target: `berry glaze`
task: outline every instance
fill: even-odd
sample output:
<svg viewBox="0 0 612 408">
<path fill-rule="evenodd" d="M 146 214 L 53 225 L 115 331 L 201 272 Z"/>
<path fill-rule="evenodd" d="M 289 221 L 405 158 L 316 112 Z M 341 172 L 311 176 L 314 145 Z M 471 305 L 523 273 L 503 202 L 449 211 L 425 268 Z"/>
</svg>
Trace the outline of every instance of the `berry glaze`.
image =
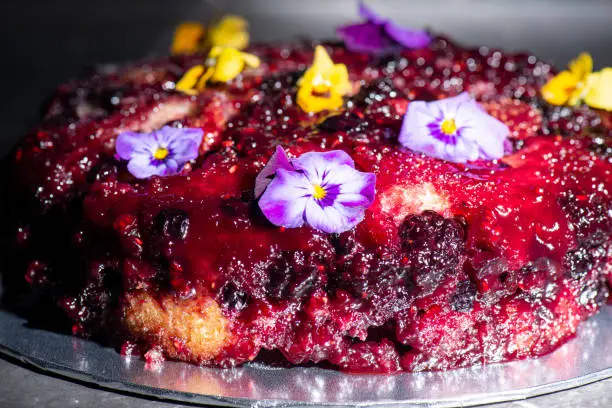
<svg viewBox="0 0 612 408">
<path fill-rule="evenodd" d="M 506 54 L 487 48 L 465 49 L 440 36 L 427 48 L 382 58 L 349 52 L 337 43 L 325 43 L 334 62 L 347 64 L 354 89 L 341 112 L 306 114 L 295 104 L 296 82 L 312 60 L 313 44 L 249 47 L 263 62 L 227 84 L 211 86 L 194 98 L 172 91 L 175 83 L 189 67 L 200 62 L 203 56 L 172 57 L 121 67 L 104 67 L 86 78 L 62 85 L 51 101 L 41 124 L 13 151 L 11 201 L 16 220 L 14 269 L 24 276 L 31 291 L 58 305 L 75 335 L 92 336 L 157 361 L 161 356 L 205 365 L 230 367 L 265 355 L 267 360 L 296 364 L 317 363 L 347 371 L 387 373 L 402 371 L 438 370 L 545 355 L 572 337 L 580 324 L 608 301 L 612 282 L 612 201 L 612 116 L 586 107 L 552 107 L 542 101 L 538 90 L 554 72 L 550 66 L 530 54 Z M 308 151 L 345 150 L 354 160 L 358 170 L 377 173 L 376 200 L 356 229 L 332 236 L 307 227 L 288 229 L 273 226 L 261 215 L 253 194 L 255 178 L 279 144 L 294 158 Z M 431 101 L 465 92 L 471 92 L 489 113 L 510 126 L 512 145 L 503 159 L 456 164 L 414 153 L 396 142 L 404 113 L 411 100 Z M 151 131 L 164 125 L 202 128 L 205 133 L 199 159 L 177 176 L 137 181 L 115 157 L 115 137 L 124 130 Z"/>
</svg>

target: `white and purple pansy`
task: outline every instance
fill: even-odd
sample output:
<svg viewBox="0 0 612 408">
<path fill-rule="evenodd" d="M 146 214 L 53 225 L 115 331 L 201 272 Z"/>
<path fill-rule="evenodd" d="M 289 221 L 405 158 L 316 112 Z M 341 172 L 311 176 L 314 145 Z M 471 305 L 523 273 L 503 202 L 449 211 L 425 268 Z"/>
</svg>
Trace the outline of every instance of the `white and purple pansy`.
<svg viewBox="0 0 612 408">
<path fill-rule="evenodd" d="M 288 228 L 296 228 L 306 224 L 325 233 L 339 233 L 352 229 L 364 218 L 365 210 L 372 204 L 375 194 L 375 177 L 373 173 L 361 172 L 355 169 L 354 162 L 346 152 L 340 150 L 324 152 L 309 152 L 290 160 L 282 148 L 278 147 L 276 151 L 257 178 L 255 189 L 256 196 L 259 197 L 259 206 L 265 216 L 272 224 Z"/>
<path fill-rule="evenodd" d="M 148 133 L 124 132 L 118 135 L 116 142 L 116 152 L 118 157 L 128 161 L 127 169 L 135 178 L 144 179 L 154 176 L 168 176 L 180 173 L 183 169 L 186 163 L 197 158 L 199 149 L 203 136 L 203 130 L 194 128 L 176 128 L 165 126 L 161 129 Z"/>
<path fill-rule="evenodd" d="M 359 1 L 359 16 L 365 20 L 364 22 L 342 26 L 337 29 L 338 36 L 345 42 L 345 46 L 351 51 L 378 54 L 384 54 L 392 51 L 400 47 L 415 49 L 419 49 L 427 46 L 431 41 L 431 37 L 425 30 L 417 30 L 403 27 L 389 20 L 382 17 L 364 3 L 364 1 Z"/>
<path fill-rule="evenodd" d="M 510 132 L 507 126 L 487 113 L 477 102 L 465 92 L 457 96 L 432 102 L 414 101 L 409 103 L 399 135 L 399 143 L 415 151 L 452 162 L 461 163 L 478 159 L 493 160 L 503 157 L 506 148 Z"/>
</svg>

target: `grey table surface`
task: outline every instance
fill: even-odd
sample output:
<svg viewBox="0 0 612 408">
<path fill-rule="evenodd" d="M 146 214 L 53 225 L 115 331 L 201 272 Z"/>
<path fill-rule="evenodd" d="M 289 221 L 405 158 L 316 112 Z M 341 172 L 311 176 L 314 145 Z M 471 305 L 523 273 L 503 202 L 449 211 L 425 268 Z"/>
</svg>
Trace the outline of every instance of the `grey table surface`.
<svg viewBox="0 0 612 408">
<path fill-rule="evenodd" d="M 174 25 L 187 19 L 206 19 L 213 10 L 239 13 L 250 19 L 254 40 L 283 40 L 300 34 L 321 37 L 332 36 L 334 26 L 355 18 L 355 2 L 351 0 L 173 0 L 149 0 L 145 1 L 115 0 L 96 1 L 76 0 L 1 0 L 0 5 L 0 74 L 4 99 L 0 99 L 0 155 L 7 151 L 25 130 L 37 120 L 38 107 L 56 84 L 77 74 L 82 66 L 100 62 L 120 61 L 163 52 L 168 46 Z M 583 50 L 591 51 L 598 66 L 612 64 L 612 0 L 433 0 L 425 1 L 379 0 L 373 2 L 379 10 L 403 23 L 416 26 L 427 25 L 438 31 L 443 31 L 466 43 L 514 49 L 527 49 L 556 63 L 562 64 Z M 0 358 L 0 408 L 35 407 L 153 407 L 166 408 L 184 406 L 170 402 L 154 401 L 93 388 L 34 371 L 18 363 Z M 522 401 L 492 405 L 492 408 L 528 408 L 553 407 L 592 408 L 612 406 L 612 378 L 575 389 Z"/>
</svg>

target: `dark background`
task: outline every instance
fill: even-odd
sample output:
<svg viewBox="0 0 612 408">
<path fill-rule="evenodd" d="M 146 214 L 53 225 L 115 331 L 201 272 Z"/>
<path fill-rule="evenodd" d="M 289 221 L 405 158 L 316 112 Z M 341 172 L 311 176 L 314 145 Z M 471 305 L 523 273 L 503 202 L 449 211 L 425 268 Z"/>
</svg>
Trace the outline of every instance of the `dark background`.
<svg viewBox="0 0 612 408">
<path fill-rule="evenodd" d="M 78 74 L 83 66 L 104 62 L 121 61 L 165 52 L 168 48 L 175 25 L 187 19 L 205 20 L 224 11 L 241 14 L 251 21 L 252 38 L 259 41 L 280 40 L 301 35 L 332 37 L 334 26 L 356 19 L 355 0 L 131 0 L 0 0 L 0 127 L 0 153 L 5 152 L 37 119 L 40 105 L 58 83 Z M 561 65 L 581 51 L 588 50 L 593 54 L 597 65 L 612 65 L 612 0 L 372 0 L 371 4 L 380 12 L 402 23 L 417 27 L 427 25 L 435 30 L 447 33 L 466 43 L 531 51 Z"/>
<path fill-rule="evenodd" d="M 168 49 L 174 28 L 179 22 L 187 20 L 203 20 L 228 12 L 244 15 L 250 22 L 252 37 L 258 41 L 281 40 L 301 35 L 331 37 L 335 26 L 356 19 L 355 0 L 98 0 L 0 0 L 0 155 L 13 145 L 24 132 L 37 121 L 40 105 L 58 83 L 78 74 L 84 66 L 104 62 L 120 61 L 163 53 Z M 426 25 L 437 31 L 447 33 L 467 44 L 492 46 L 516 50 L 529 50 L 561 66 L 581 51 L 591 51 L 598 67 L 612 64 L 612 0 L 373 0 L 372 5 L 381 13 L 401 23 L 417 27 Z M 144 406 L 175 408 L 178 404 L 153 402 L 88 388 L 30 371 L 0 357 L 0 407 L 76 407 L 107 406 L 115 408 L 132 408 Z M 575 390 L 530 400 L 529 406 L 574 408 L 610 406 L 609 393 L 612 379 Z M 519 408 L 525 404 L 518 402 L 499 405 L 495 408 Z"/>
</svg>

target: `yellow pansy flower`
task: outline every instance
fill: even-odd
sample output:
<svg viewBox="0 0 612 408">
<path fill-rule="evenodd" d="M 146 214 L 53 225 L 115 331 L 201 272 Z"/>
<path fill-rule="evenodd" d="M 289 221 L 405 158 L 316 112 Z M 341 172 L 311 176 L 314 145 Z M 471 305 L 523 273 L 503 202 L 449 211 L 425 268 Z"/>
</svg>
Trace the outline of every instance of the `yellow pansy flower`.
<svg viewBox="0 0 612 408">
<path fill-rule="evenodd" d="M 186 22 L 179 25 L 175 31 L 171 49 L 172 54 L 192 54 L 201 50 L 205 35 L 205 29 L 203 25 L 197 22 Z"/>
<path fill-rule="evenodd" d="M 612 68 L 608 67 L 590 75 L 584 100 L 587 105 L 596 109 L 600 109 L 608 111 L 612 111 Z"/>
<path fill-rule="evenodd" d="M 201 23 L 197 22 L 186 22 L 179 25 L 175 31 L 171 49 L 172 54 L 191 54 L 200 52 L 207 48 L 218 46 L 230 47 L 242 50 L 247 47 L 249 42 L 248 22 L 239 16 L 229 15 L 224 17 L 216 24 L 211 27 L 207 31 Z"/>
<path fill-rule="evenodd" d="M 544 99 L 549 103 L 555 105 L 569 105 L 573 106 L 578 104 L 584 96 L 589 76 L 592 71 L 593 63 L 592 58 L 589 53 L 582 53 L 575 59 L 570 62 L 568 66 L 569 69 L 561 72 L 550 80 L 542 87 L 541 92 Z"/>
<path fill-rule="evenodd" d="M 224 17 L 216 24 L 210 28 L 207 37 L 207 43 L 212 47 L 217 46 L 232 47 L 240 50 L 244 49 L 248 46 L 249 42 L 248 22 L 244 19 L 238 16 L 233 15 L 229 15 Z"/>
<path fill-rule="evenodd" d="M 208 55 L 205 65 L 197 65 L 189 69 L 177 83 L 175 87 L 176 90 L 193 96 L 203 90 L 208 82 L 227 82 L 237 77 L 246 67 L 255 68 L 259 67 L 260 61 L 258 57 L 254 55 L 240 51 L 234 48 L 217 46 L 212 48 Z"/>
<path fill-rule="evenodd" d="M 317 46 L 315 50 L 313 63 L 300 79 L 298 83 L 297 103 L 300 108 L 306 112 L 316 113 L 325 110 L 334 110 L 340 108 L 343 104 L 343 96 L 347 94 L 351 91 L 352 87 L 349 77 L 347 67 L 343 64 L 334 64 L 330 57 L 323 46 Z"/>
</svg>

